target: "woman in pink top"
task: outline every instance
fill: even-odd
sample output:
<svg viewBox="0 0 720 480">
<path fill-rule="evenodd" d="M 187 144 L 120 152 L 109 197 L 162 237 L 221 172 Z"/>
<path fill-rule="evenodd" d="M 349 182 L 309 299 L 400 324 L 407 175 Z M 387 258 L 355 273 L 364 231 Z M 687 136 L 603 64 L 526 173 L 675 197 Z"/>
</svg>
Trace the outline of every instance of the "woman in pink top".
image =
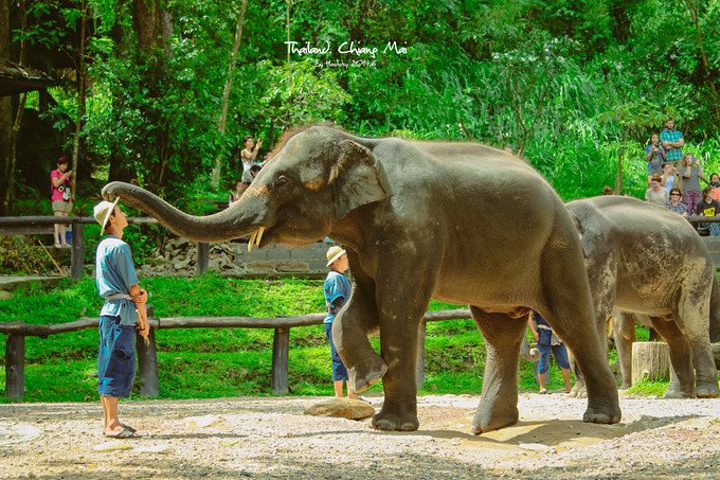
<svg viewBox="0 0 720 480">
<path fill-rule="evenodd" d="M 72 171 L 68 169 L 68 161 L 66 157 L 62 156 L 57 160 L 57 169 L 51 173 L 51 185 L 52 193 L 51 197 L 52 207 L 55 216 L 67 217 L 72 210 L 71 177 Z M 55 248 L 65 248 L 69 247 L 66 241 L 66 232 L 67 226 L 64 224 L 54 224 L 54 236 Z"/>
</svg>

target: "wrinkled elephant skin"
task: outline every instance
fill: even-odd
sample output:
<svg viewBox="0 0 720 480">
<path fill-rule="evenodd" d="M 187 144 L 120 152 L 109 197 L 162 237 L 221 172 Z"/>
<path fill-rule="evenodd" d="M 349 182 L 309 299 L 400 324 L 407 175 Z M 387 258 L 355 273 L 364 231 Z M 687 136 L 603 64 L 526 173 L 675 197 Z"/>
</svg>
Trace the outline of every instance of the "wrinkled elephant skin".
<svg viewBox="0 0 720 480">
<path fill-rule="evenodd" d="M 314 126 L 294 134 L 281 144 L 240 200 L 223 212 L 207 217 L 188 216 L 145 190 L 123 183 L 111 183 L 103 189 L 106 199 L 120 195 L 124 201 L 149 213 L 174 232 L 195 241 L 223 241 L 247 235 L 260 247 L 275 243 L 302 245 L 330 237 L 347 248 L 354 283 L 352 296 L 334 321 L 333 336 L 338 350 L 350 373 L 350 387 L 358 393 L 382 377 L 385 399 L 382 409 L 373 419 L 373 427 L 386 430 L 417 430 L 416 357 L 420 321 L 432 297 L 452 303 L 469 305 L 487 345 L 487 360 L 481 401 L 471 427 L 475 434 L 516 424 L 518 417 L 518 356 L 526 322 L 517 315 L 531 306 L 541 312 L 572 349 L 582 352 L 577 361 L 586 373 L 589 395 L 584 421 L 609 424 L 621 420 L 617 391 L 594 327 L 591 298 L 580 245 L 570 216 L 551 186 L 524 162 L 503 152 L 477 144 L 413 142 L 396 139 L 363 139 L 332 128 Z M 380 328 L 380 356 L 370 346 L 367 334 Z"/>
<path fill-rule="evenodd" d="M 614 325 L 616 342 L 626 384 L 630 366 L 628 345 L 634 337 L 635 317 L 648 316 L 653 327 L 667 342 L 674 375 L 666 397 L 718 397 L 717 373 L 710 345 L 710 329 L 720 326 L 720 299 L 713 261 L 704 243 L 687 221 L 679 215 L 661 207 L 627 197 L 605 196 L 573 201 L 566 204 L 579 230 L 596 312 L 597 328 L 602 332 L 614 309 L 621 315 Z"/>
</svg>

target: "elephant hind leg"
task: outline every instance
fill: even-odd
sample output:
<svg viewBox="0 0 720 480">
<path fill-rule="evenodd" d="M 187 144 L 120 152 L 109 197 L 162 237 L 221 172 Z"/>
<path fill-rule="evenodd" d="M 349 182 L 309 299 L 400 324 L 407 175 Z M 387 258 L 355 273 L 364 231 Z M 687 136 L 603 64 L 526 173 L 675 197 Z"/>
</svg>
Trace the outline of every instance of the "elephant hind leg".
<svg viewBox="0 0 720 480">
<path fill-rule="evenodd" d="M 695 383 L 695 374 L 693 369 L 691 349 L 686 339 L 674 321 L 651 317 L 652 326 L 663 338 L 666 342 L 668 346 L 670 360 L 671 380 L 670 385 L 664 396 L 666 398 L 693 398 L 695 395 L 694 391 Z"/>
<path fill-rule="evenodd" d="M 516 424 L 519 417 L 517 405 L 518 401 L 518 366 L 520 346 L 526 327 L 526 318 L 512 318 L 505 314 L 487 312 L 475 306 L 471 306 L 471 312 L 474 319 L 481 331 L 485 342 L 487 355 L 481 400 L 472 423 L 472 433 L 477 434 L 510 426 Z"/>
<path fill-rule="evenodd" d="M 588 423 L 610 424 L 619 422 L 621 418 L 617 389 L 607 358 L 604 334 L 604 328 L 599 328 L 591 306 L 590 291 L 585 269 L 577 267 L 576 261 L 581 261 L 582 253 L 574 250 L 573 245 L 567 245 L 567 251 L 560 249 L 553 250 L 548 249 L 541 262 L 542 280 L 543 306 L 537 308 L 572 352 L 585 379 L 588 398 L 588 407 L 582 420 Z"/>
</svg>

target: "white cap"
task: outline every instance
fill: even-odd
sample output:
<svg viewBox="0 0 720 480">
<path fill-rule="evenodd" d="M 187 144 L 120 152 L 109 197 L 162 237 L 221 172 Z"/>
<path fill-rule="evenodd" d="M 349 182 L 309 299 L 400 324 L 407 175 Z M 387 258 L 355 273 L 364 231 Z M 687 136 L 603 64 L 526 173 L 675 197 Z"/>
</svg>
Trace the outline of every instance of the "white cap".
<svg viewBox="0 0 720 480">
<path fill-rule="evenodd" d="M 343 255 L 347 252 L 339 246 L 333 246 L 328 249 L 326 256 L 328 261 L 326 266 L 328 267 Z"/>
<path fill-rule="evenodd" d="M 98 204 L 94 206 L 94 217 L 98 224 L 102 225 L 101 226 L 100 234 L 102 235 L 104 231 L 108 221 L 120 199 L 120 197 L 117 197 L 114 202 L 103 201 Z"/>
</svg>

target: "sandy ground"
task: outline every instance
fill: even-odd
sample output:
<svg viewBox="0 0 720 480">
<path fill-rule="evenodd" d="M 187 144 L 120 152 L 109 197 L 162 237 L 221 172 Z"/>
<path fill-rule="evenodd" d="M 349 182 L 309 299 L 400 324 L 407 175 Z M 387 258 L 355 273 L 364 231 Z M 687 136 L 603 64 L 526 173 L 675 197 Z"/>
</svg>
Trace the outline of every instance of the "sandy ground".
<svg viewBox="0 0 720 480">
<path fill-rule="evenodd" d="M 548 395 L 522 394 L 519 403 L 521 418 L 519 425 L 479 436 L 467 433 L 479 396 L 427 396 L 419 398 L 420 430 L 406 434 L 373 431 L 368 420 L 358 421 L 303 415 L 304 409 L 328 398 L 312 397 L 240 398 L 212 400 L 130 402 L 121 404 L 124 421 L 140 429 L 143 438 L 109 441 L 101 435 L 99 404 L 20 404 L 0 406 L 0 478 L 25 478 L 103 479 L 112 478 L 203 478 L 412 479 L 526 478 L 531 479 L 628 478 L 654 479 L 659 477 L 697 479 L 720 478 L 720 400 L 674 400 L 621 398 L 623 422 L 612 426 L 584 424 L 580 421 L 587 402 L 557 392 Z M 374 407 L 379 408 L 383 397 L 369 397 Z"/>
</svg>

